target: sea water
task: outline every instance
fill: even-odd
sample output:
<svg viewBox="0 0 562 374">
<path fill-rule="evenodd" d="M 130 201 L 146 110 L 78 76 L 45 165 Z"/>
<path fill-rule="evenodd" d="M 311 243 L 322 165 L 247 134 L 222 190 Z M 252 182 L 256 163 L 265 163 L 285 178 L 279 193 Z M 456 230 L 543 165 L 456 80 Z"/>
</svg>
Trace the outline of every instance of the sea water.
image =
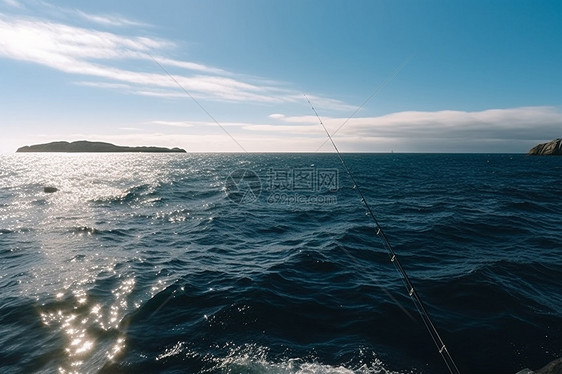
<svg viewBox="0 0 562 374">
<path fill-rule="evenodd" d="M 17 154 L 0 156 L 0 372 L 6 373 L 448 373 L 445 366 L 383 245 L 350 179 L 334 154 Z M 343 154 L 345 160 L 462 373 L 514 373 L 525 367 L 538 368 L 562 354 L 562 158 L 501 154 Z"/>
</svg>

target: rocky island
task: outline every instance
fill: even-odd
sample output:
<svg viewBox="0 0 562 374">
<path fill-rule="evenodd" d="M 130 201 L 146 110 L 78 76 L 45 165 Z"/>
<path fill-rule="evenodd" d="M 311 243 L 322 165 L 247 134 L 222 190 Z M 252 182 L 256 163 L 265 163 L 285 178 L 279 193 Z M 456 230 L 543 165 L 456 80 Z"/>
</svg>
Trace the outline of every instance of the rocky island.
<svg viewBox="0 0 562 374">
<path fill-rule="evenodd" d="M 127 146 L 119 146 L 109 143 L 101 142 L 79 141 L 71 142 L 59 141 L 50 143 L 19 147 L 16 152 L 52 152 L 93 153 L 111 153 L 116 152 L 123 153 L 127 152 L 132 153 L 186 153 L 185 149 L 177 148 L 171 148 L 148 146 L 131 147 Z"/>
<path fill-rule="evenodd" d="M 532 148 L 527 154 L 530 155 L 562 155 L 562 138 L 559 138 L 546 143 L 539 144 Z"/>
</svg>

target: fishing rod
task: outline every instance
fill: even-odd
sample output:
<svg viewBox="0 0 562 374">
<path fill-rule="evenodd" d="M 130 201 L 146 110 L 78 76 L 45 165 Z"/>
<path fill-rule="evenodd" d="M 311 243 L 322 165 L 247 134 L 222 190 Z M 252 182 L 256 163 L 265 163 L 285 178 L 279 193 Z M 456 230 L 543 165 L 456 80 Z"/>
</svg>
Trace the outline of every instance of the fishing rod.
<svg viewBox="0 0 562 374">
<path fill-rule="evenodd" d="M 304 95 L 308 103 L 311 107 L 335 150 L 342 165 L 349 176 L 353 184 L 353 188 L 357 191 L 369 215 L 374 222 L 377 230 L 376 234 L 381 240 L 383 245 L 389 253 L 391 262 L 395 265 L 401 275 L 409 295 L 412 299 L 427 329 L 439 352 L 443 358 L 451 374 L 461 374 L 458 369 L 444 342 L 439 334 L 413 285 L 390 244 L 380 225 L 351 172 L 334 141 L 308 97 Z M 153 56 L 149 54 L 150 57 L 179 88 L 188 96 L 243 150 L 247 153 L 244 147 L 198 102 L 193 95 L 182 86 L 177 79 L 160 64 Z M 352 116 L 373 96 L 380 90 L 377 89 L 353 114 Z M 392 76 L 396 75 L 409 59 L 407 59 Z M 344 126 L 347 120 L 336 131 L 336 132 Z M 388 82 L 384 81 L 383 86 Z"/>
<path fill-rule="evenodd" d="M 375 224 L 376 234 L 381 240 L 383 246 L 387 251 L 390 257 L 390 260 L 395 266 L 401 275 L 407 291 L 420 315 L 425 326 L 451 374 L 460 374 L 460 372 L 440 335 L 430 317 L 421 299 L 395 252 L 377 219 L 355 179 L 350 169 L 346 163 L 332 137 L 308 97 L 304 95 L 308 103 L 311 107 L 334 149 L 344 169 L 352 181 L 353 187 L 357 192 L 369 215 Z"/>
</svg>

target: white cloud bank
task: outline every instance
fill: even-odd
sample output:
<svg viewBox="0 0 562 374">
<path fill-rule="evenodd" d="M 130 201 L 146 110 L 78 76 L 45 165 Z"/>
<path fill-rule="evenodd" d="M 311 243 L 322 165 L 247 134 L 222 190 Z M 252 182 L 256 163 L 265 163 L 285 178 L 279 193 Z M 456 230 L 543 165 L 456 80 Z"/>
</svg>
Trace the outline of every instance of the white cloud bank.
<svg viewBox="0 0 562 374">
<path fill-rule="evenodd" d="M 345 118 L 329 117 L 321 119 L 332 135 L 341 136 L 386 136 L 412 138 L 425 137 L 445 138 L 464 137 L 468 135 L 477 138 L 528 139 L 536 139 L 535 134 L 554 133 L 562 131 L 562 112 L 553 107 L 519 107 L 521 108 L 493 109 L 473 112 L 449 110 L 429 112 L 425 111 L 406 111 L 375 117 Z M 320 128 L 318 118 L 310 115 L 304 116 L 285 116 L 281 114 L 273 114 L 270 118 L 289 124 L 279 126 L 271 125 L 253 129 L 264 131 L 292 131 L 296 133 L 310 133 L 310 127 L 315 126 Z"/>
<path fill-rule="evenodd" d="M 399 112 L 376 117 L 346 118 L 327 117 L 321 119 L 337 142 L 343 144 L 347 151 L 359 150 L 386 151 L 394 149 L 410 152 L 466 152 L 475 151 L 498 152 L 525 152 L 530 144 L 562 136 L 562 111 L 553 107 L 521 107 L 519 108 L 497 109 L 471 112 L 450 110 L 430 112 L 414 111 Z M 313 134 L 326 137 L 315 116 L 286 116 L 276 114 L 269 117 L 282 123 L 278 125 L 247 125 L 246 129 L 260 132 L 302 135 Z M 321 141 L 322 151 L 331 151 L 331 145 L 325 139 Z"/>
</svg>

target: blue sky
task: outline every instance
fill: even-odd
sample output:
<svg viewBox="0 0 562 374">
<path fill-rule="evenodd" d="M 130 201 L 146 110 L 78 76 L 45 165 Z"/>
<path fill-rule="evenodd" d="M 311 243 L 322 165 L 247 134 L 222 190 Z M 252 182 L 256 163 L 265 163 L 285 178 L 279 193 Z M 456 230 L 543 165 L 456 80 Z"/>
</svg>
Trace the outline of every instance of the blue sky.
<svg viewBox="0 0 562 374">
<path fill-rule="evenodd" d="M 562 136 L 562 1 L 375 1 L 267 0 L 163 1 L 75 1 L 0 0 L 0 99 L 1 153 L 12 153 L 21 145 L 61 140 L 98 140 L 124 145 L 178 146 L 194 152 L 297 152 L 333 151 L 303 94 L 308 96 L 343 152 L 525 152 L 534 144 Z"/>
</svg>

